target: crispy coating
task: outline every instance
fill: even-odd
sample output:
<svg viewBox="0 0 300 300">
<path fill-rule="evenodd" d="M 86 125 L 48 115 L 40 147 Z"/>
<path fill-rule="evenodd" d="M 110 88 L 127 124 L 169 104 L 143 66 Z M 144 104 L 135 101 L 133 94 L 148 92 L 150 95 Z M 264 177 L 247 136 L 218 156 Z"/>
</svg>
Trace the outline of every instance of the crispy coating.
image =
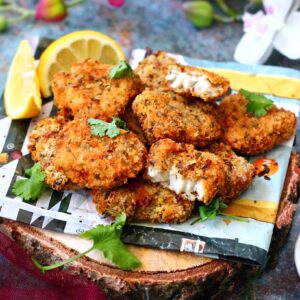
<svg viewBox="0 0 300 300">
<path fill-rule="evenodd" d="M 160 139 L 169 138 L 175 141 L 192 144 L 198 147 L 202 147 L 207 146 L 210 142 L 215 141 L 221 136 L 221 126 L 216 113 L 217 105 L 196 101 L 173 94 L 147 90 L 137 96 L 132 105 L 133 111 L 138 118 L 142 128 L 146 135 L 149 143 L 151 144 Z"/>
<path fill-rule="evenodd" d="M 61 168 L 66 175 L 74 184 L 88 188 L 95 189 L 109 189 L 127 183 L 128 178 L 134 178 L 144 167 L 147 154 L 146 148 L 134 133 L 121 130 L 119 135 L 113 138 L 107 136 L 101 137 L 91 135 L 91 129 L 86 120 L 75 120 L 69 122 L 65 125 L 58 138 L 55 155 L 53 159 L 54 167 Z"/>
<path fill-rule="evenodd" d="M 136 135 L 130 132 L 121 131 L 121 134 L 114 138 L 93 136 L 89 126 L 85 120 L 75 120 L 64 124 L 62 117 L 56 118 L 48 118 L 39 122 L 33 130 L 30 136 L 30 140 L 29 149 L 35 161 L 41 161 L 42 168 L 46 175 L 46 181 L 53 189 L 58 190 L 86 188 L 110 188 L 124 184 L 130 178 L 134 178 L 143 168 L 145 163 L 147 152 L 145 148 Z"/>
<path fill-rule="evenodd" d="M 110 116 L 118 116 L 123 114 L 127 105 L 141 90 L 141 84 L 139 78 L 136 76 L 132 78 L 109 79 L 109 71 L 115 66 L 101 63 L 95 60 L 88 59 L 83 62 L 73 66 L 69 72 L 59 72 L 54 75 L 52 83 L 55 104 L 60 111 L 60 114 L 69 118 L 98 118 L 106 121 L 110 121 Z"/>
<path fill-rule="evenodd" d="M 221 196 L 224 201 L 228 203 L 238 197 L 240 193 L 246 190 L 251 184 L 256 174 L 255 167 L 244 158 L 235 154 L 233 150 L 229 146 L 222 143 L 219 144 L 215 143 L 208 148 L 209 152 L 213 153 L 220 157 L 224 161 L 225 180 L 225 184 L 219 195 Z"/>
<path fill-rule="evenodd" d="M 262 153 L 272 149 L 276 145 L 288 140 L 294 133 L 296 129 L 297 119 L 294 113 L 278 108 L 274 105 L 267 113 L 267 114 L 261 117 L 256 117 L 247 112 L 246 106 L 248 101 L 243 95 L 238 94 L 228 96 L 221 101 L 220 108 L 220 112 L 223 119 L 224 129 L 224 142 L 231 146 L 236 152 L 246 155 L 254 155 Z"/>
<path fill-rule="evenodd" d="M 153 182 L 158 182 L 179 194 L 181 194 L 190 200 L 198 199 L 207 205 L 212 201 L 214 197 L 220 193 L 224 186 L 225 179 L 224 166 L 222 159 L 212 153 L 199 151 L 196 150 L 193 145 L 177 143 L 169 139 L 164 139 L 157 142 L 151 146 L 149 153 L 145 178 Z"/>
<path fill-rule="evenodd" d="M 229 88 L 229 81 L 224 77 L 209 71 L 195 67 L 178 64 L 174 58 L 162 51 L 159 51 L 147 57 L 141 62 L 136 70 L 136 74 L 138 74 L 145 85 L 152 90 L 159 90 L 168 92 L 171 91 L 186 96 L 198 97 L 205 101 L 210 102 L 214 101 L 218 98 L 225 95 Z"/>
<path fill-rule="evenodd" d="M 73 189 L 80 188 L 77 186 L 72 184 L 61 168 L 58 168 L 53 165 L 53 158 L 56 152 L 57 137 L 62 129 L 65 123 L 64 118 L 60 117 L 49 117 L 39 121 L 32 130 L 30 135 L 29 140 L 28 148 L 32 156 L 32 158 L 35 162 L 40 161 L 42 169 L 46 175 L 45 180 L 47 184 L 56 190 L 61 190 L 73 188 Z"/>
<path fill-rule="evenodd" d="M 126 125 L 128 129 L 136 134 L 143 143 L 145 146 L 147 143 L 147 139 L 139 123 L 138 119 L 134 114 L 131 105 L 127 107 L 125 113 L 122 117 L 123 121 L 125 121 Z"/>
<path fill-rule="evenodd" d="M 93 196 L 93 200 L 99 213 L 102 214 L 106 214 L 112 217 L 115 217 L 124 211 L 129 221 L 147 221 L 155 223 L 180 223 L 185 221 L 190 216 L 194 206 L 194 202 L 187 200 L 171 191 L 158 184 L 150 183 L 143 181 L 136 181 L 110 191 L 96 191 Z"/>
</svg>

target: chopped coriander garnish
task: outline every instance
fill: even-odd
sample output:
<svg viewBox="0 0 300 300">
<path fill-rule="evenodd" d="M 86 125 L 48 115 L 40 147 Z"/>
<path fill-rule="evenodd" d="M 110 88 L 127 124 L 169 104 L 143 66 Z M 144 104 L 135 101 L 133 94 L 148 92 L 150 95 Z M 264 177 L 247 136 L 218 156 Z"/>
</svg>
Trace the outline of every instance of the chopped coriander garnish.
<svg viewBox="0 0 300 300">
<path fill-rule="evenodd" d="M 90 124 L 92 133 L 95 137 L 96 136 L 104 137 L 105 135 L 111 138 L 113 138 L 120 134 L 120 132 L 119 128 L 121 128 L 125 130 L 128 130 L 126 126 L 126 123 L 119 118 L 115 117 L 110 117 L 112 118 L 112 122 L 111 123 L 103 121 L 98 119 L 94 119 L 92 118 L 88 119 L 88 123 Z"/>
<path fill-rule="evenodd" d="M 127 62 L 128 61 L 122 60 L 114 67 L 110 70 L 109 75 L 110 79 L 117 78 L 115 79 L 124 78 L 129 78 L 134 76 L 133 70 Z"/>
<path fill-rule="evenodd" d="M 45 173 L 42 171 L 40 162 L 36 163 L 35 163 L 33 167 L 29 169 L 25 170 L 25 175 L 26 175 L 30 178 L 17 180 L 14 184 L 12 190 L 15 195 L 19 196 L 24 199 L 22 200 L 29 201 L 36 201 L 41 195 L 46 185 L 44 181 L 45 179 Z"/>
<path fill-rule="evenodd" d="M 213 219 L 217 216 L 225 216 L 225 217 L 239 221 L 245 222 L 249 222 L 249 220 L 248 219 L 236 216 L 222 212 L 222 210 L 223 210 L 228 207 L 228 205 L 224 203 L 222 199 L 218 197 L 213 200 L 208 206 L 204 206 L 204 205 L 199 207 L 199 211 L 200 217 L 191 223 L 191 225 L 192 225 L 200 221 L 201 222 L 205 221 L 209 219 Z"/>
<path fill-rule="evenodd" d="M 98 250 L 103 252 L 104 257 L 112 261 L 115 265 L 124 270 L 130 270 L 136 268 L 142 264 L 127 248 L 120 239 L 122 233 L 122 229 L 125 224 L 126 220 L 126 215 L 124 212 L 117 216 L 115 222 L 111 225 L 98 225 L 90 230 L 85 232 L 80 235 L 83 238 L 88 239 L 93 241 L 93 245 L 91 248 L 68 259 L 54 264 L 49 266 L 44 266 L 39 263 L 34 257 L 32 259 L 37 268 L 44 272 L 45 271 L 51 270 L 72 262 L 77 259 L 87 254 L 93 250 Z"/>
<path fill-rule="evenodd" d="M 273 101 L 265 97 L 265 96 L 254 93 L 251 92 L 244 89 L 240 89 L 240 91 L 239 91 L 248 101 L 246 108 L 247 108 L 248 112 L 257 117 L 260 117 L 266 114 L 268 110 L 272 108 L 273 106 Z"/>
</svg>

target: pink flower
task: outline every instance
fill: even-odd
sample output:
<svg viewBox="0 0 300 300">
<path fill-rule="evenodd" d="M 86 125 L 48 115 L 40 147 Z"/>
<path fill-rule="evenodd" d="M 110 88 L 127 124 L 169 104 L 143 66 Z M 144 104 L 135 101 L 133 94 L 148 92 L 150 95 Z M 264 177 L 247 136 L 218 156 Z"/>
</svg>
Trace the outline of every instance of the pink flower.
<svg viewBox="0 0 300 300">
<path fill-rule="evenodd" d="M 125 2 L 125 0 L 108 0 L 109 4 L 116 7 L 121 7 Z"/>
<path fill-rule="evenodd" d="M 68 11 L 67 13 L 67 8 L 62 0 L 39 0 L 38 4 L 36 6 L 35 13 L 35 17 L 36 19 L 48 22 L 58 22 L 62 20 L 67 17 Z"/>
<path fill-rule="evenodd" d="M 268 29 L 268 27 L 265 21 L 265 16 L 263 12 L 261 11 L 259 11 L 255 14 L 251 14 L 247 12 L 244 14 L 242 18 L 244 23 L 244 31 L 247 32 L 251 32 L 255 33 L 259 35 L 263 35 Z"/>
<path fill-rule="evenodd" d="M 271 14 L 269 15 L 275 14 L 276 10 L 276 6 L 272 5 L 267 6 L 265 8 L 266 14 Z"/>
</svg>

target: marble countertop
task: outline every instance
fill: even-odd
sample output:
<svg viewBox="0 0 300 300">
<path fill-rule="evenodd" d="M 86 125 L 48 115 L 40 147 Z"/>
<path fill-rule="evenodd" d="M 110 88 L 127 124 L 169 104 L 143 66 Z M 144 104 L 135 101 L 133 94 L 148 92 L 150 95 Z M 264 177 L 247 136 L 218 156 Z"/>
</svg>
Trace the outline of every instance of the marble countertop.
<svg viewBox="0 0 300 300">
<path fill-rule="evenodd" d="M 242 25 L 238 23 L 224 25 L 215 23 L 213 27 L 203 30 L 197 30 L 186 20 L 181 6 L 183 1 L 177 0 L 158 0 L 154 1 L 148 0 L 141 1 L 137 0 L 127 0 L 125 5 L 121 8 L 117 9 L 109 6 L 106 0 L 90 0 L 83 5 L 73 8 L 69 16 L 64 22 L 53 24 L 34 21 L 27 21 L 11 28 L 4 34 L 0 34 L 0 89 L 3 90 L 9 65 L 15 51 L 20 41 L 25 38 L 35 36 L 42 36 L 54 39 L 66 33 L 77 30 L 91 29 L 103 32 L 111 36 L 120 43 L 128 56 L 132 48 L 139 48 L 150 47 L 155 50 L 162 49 L 168 51 L 202 59 L 221 61 L 232 61 L 235 47 L 242 34 Z M 291 232 L 286 244 L 280 253 L 279 262 L 275 269 L 267 271 L 253 284 L 257 299 L 292 300 L 300 299 L 300 281 L 294 263 L 293 253 L 297 236 L 300 231 L 300 211 L 298 207 Z M 26 275 L 9 263 L 5 258 L 0 256 L 0 284 L 9 278 L 18 287 L 38 287 L 52 288 L 49 285 Z M 291 61 L 275 52 L 267 63 L 300 69 L 300 61 Z M 225 299 L 244 299 L 243 290 L 230 295 Z"/>
</svg>

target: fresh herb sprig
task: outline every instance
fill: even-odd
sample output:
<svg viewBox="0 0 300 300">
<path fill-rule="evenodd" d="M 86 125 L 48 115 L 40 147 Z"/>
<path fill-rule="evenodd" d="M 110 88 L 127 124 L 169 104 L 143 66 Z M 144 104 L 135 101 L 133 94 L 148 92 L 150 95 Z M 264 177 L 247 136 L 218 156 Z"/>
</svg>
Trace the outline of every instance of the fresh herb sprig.
<svg viewBox="0 0 300 300">
<path fill-rule="evenodd" d="M 119 118 L 115 117 L 110 117 L 112 118 L 112 122 L 111 123 L 103 121 L 98 119 L 94 119 L 92 118 L 88 119 L 88 122 L 91 127 L 91 131 L 94 136 L 98 136 L 102 137 L 107 136 L 111 138 L 113 138 L 120 134 L 120 132 L 119 128 L 121 128 L 125 130 L 128 130 L 126 123 Z"/>
<path fill-rule="evenodd" d="M 217 216 L 224 216 L 231 219 L 244 222 L 249 222 L 249 220 L 245 218 L 240 217 L 225 213 L 222 211 L 228 207 L 228 205 L 224 203 L 222 199 L 219 197 L 213 200 L 208 206 L 199 206 L 199 215 L 201 216 L 190 224 L 192 225 L 198 222 L 203 222 L 209 219 L 213 219 Z"/>
<path fill-rule="evenodd" d="M 111 225 L 98 225 L 90 230 L 85 232 L 80 235 L 83 238 L 93 241 L 93 245 L 91 248 L 68 259 L 48 266 L 44 266 L 39 263 L 35 258 L 31 258 L 37 268 L 44 272 L 60 267 L 64 265 L 72 262 L 79 258 L 84 256 L 93 250 L 98 250 L 102 252 L 105 258 L 109 259 L 113 263 L 120 268 L 124 270 L 130 270 L 136 268 L 142 264 L 128 249 L 123 243 L 120 239 L 122 233 L 122 229 L 125 224 L 126 220 L 126 215 L 123 211 L 119 216 L 116 217 L 115 222 Z"/>
<path fill-rule="evenodd" d="M 251 92 L 244 89 L 240 89 L 239 91 L 248 101 L 247 106 L 246 104 L 247 111 L 256 117 L 260 117 L 266 114 L 268 110 L 270 110 L 273 106 L 273 101 L 265 97 L 265 96 L 254 93 Z"/>
<path fill-rule="evenodd" d="M 28 201 L 36 201 L 41 195 L 46 185 L 44 181 L 45 179 L 45 173 L 42 171 L 40 162 L 36 163 L 35 163 L 33 167 L 29 169 L 25 170 L 25 175 L 26 175 L 30 178 L 24 179 L 20 179 L 15 182 L 12 190 L 14 194 L 22 198 L 23 200 Z"/>
<path fill-rule="evenodd" d="M 109 75 L 110 79 L 116 79 L 125 78 L 129 78 L 134 77 L 134 73 L 132 69 L 126 60 L 122 60 L 114 67 L 110 70 Z"/>
</svg>

